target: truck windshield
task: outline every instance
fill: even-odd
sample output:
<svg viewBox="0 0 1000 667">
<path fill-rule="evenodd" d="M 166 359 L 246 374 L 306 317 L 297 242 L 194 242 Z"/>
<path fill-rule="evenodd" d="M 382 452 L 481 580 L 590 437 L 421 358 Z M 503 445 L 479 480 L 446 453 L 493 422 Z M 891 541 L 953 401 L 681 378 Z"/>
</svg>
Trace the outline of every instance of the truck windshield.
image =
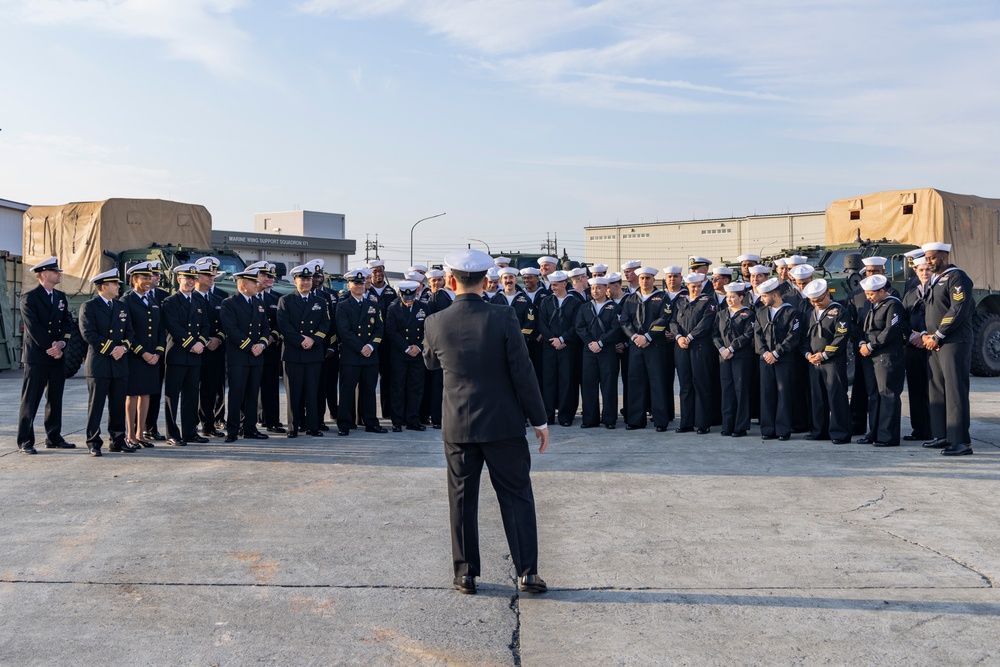
<svg viewBox="0 0 1000 667">
<path fill-rule="evenodd" d="M 842 273 L 844 270 L 844 259 L 849 254 L 857 254 L 860 252 L 856 249 L 842 249 L 831 251 L 825 260 L 823 265 L 826 270 L 832 274 Z"/>
<path fill-rule="evenodd" d="M 245 264 L 237 257 L 230 255 L 223 255 L 214 255 L 220 262 L 219 271 L 229 275 L 245 270 Z M 186 261 L 195 262 L 200 258 L 206 256 L 206 253 L 200 253 L 192 252 L 189 259 Z"/>
</svg>

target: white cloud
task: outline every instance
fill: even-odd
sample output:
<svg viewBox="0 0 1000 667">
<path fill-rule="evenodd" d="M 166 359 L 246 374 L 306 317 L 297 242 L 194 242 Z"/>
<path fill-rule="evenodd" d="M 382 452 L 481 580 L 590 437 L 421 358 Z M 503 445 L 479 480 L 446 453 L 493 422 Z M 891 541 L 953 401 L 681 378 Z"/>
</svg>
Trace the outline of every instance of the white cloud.
<svg viewBox="0 0 1000 667">
<path fill-rule="evenodd" d="M 355 88 L 360 90 L 362 88 L 363 78 L 363 73 L 362 68 L 359 66 L 349 70 L 348 74 Z"/>
<path fill-rule="evenodd" d="M 33 24 L 77 27 L 134 38 L 150 39 L 163 43 L 170 58 L 201 63 L 216 74 L 227 76 L 245 76 L 249 74 L 246 64 L 250 37 L 232 22 L 230 15 L 244 4 L 244 0 L 27 0 L 23 2 L 0 1 L 0 15 Z"/>
</svg>

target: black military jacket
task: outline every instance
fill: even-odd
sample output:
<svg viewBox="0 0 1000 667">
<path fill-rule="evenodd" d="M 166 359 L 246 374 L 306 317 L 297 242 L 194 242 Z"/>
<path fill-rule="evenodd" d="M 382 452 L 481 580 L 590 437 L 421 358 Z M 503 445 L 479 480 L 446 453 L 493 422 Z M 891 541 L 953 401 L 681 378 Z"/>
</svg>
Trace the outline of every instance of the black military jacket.
<svg viewBox="0 0 1000 667">
<path fill-rule="evenodd" d="M 598 342 L 602 348 L 600 353 L 614 354 L 616 344 L 622 341 L 622 333 L 619 318 L 619 305 L 609 298 L 600 307 L 599 312 L 595 310 L 595 302 L 591 301 L 580 306 L 577 312 L 575 328 L 577 336 L 585 348 L 592 342 Z"/>
<path fill-rule="evenodd" d="M 217 338 L 225 342 L 225 334 L 223 330 L 220 316 L 222 303 L 224 299 L 215 292 L 211 292 L 203 296 L 201 292 L 195 291 L 192 296 L 194 299 L 199 297 L 207 304 L 208 322 L 208 338 Z M 225 345 L 217 347 L 215 351 L 210 351 L 206 350 L 205 354 L 225 354 Z"/>
<path fill-rule="evenodd" d="M 131 348 L 133 332 L 126 305 L 119 300 L 113 300 L 109 308 L 99 294 L 81 305 L 79 326 L 85 340 L 89 345 L 85 365 L 85 377 L 112 378 L 124 377 L 128 375 L 127 355 L 123 355 L 119 360 L 114 360 L 111 355 L 114 348 L 121 345 L 127 350 Z"/>
<path fill-rule="evenodd" d="M 702 293 L 692 301 L 687 295 L 679 296 L 673 302 L 673 316 L 668 325 L 675 338 L 693 336 L 692 344 L 707 344 L 711 342 L 713 333 L 716 323 L 716 313 L 718 309 L 718 300 L 714 292 Z"/>
<path fill-rule="evenodd" d="M 341 295 L 337 292 L 329 289 L 325 288 L 311 291 L 312 296 L 323 300 L 327 308 L 327 313 L 330 325 L 323 345 L 324 350 L 334 350 L 329 354 L 333 355 L 339 349 L 338 338 L 336 330 L 335 321 L 336 309 L 341 300 Z M 349 292 L 347 298 L 350 298 Z"/>
<path fill-rule="evenodd" d="M 374 286 L 370 286 L 368 289 L 368 294 L 376 298 L 379 302 L 380 308 L 384 319 L 390 305 L 394 303 L 398 296 L 398 295 L 394 288 L 386 282 L 384 289 L 380 295 Z"/>
<path fill-rule="evenodd" d="M 210 331 L 211 316 L 209 302 L 197 292 L 193 292 L 190 299 L 186 298 L 183 293 L 178 292 L 164 300 L 161 310 L 164 329 L 168 335 L 167 339 L 165 360 L 166 364 L 193 366 L 202 365 L 202 355 L 191 353 L 191 349 L 198 341 L 207 346 Z"/>
<path fill-rule="evenodd" d="M 276 317 L 278 330 L 283 339 L 281 357 L 283 361 L 295 363 L 322 363 L 331 326 L 329 301 L 325 297 L 311 292 L 305 299 L 298 292 L 281 296 L 278 302 Z M 307 335 L 314 340 L 313 346 L 307 351 L 300 346 Z"/>
<path fill-rule="evenodd" d="M 905 292 L 901 301 L 904 307 L 907 311 L 911 331 L 922 333 L 926 331 L 925 318 L 925 313 L 926 303 L 924 297 L 924 292 L 922 284 L 918 281 L 915 285 L 911 285 Z"/>
<path fill-rule="evenodd" d="M 863 337 L 863 326 L 868 312 L 871 308 L 871 304 L 867 299 L 864 290 L 860 287 L 856 287 L 847 297 L 844 304 L 847 308 L 852 324 L 852 335 L 856 341 L 860 341 Z M 901 298 L 897 290 L 890 285 L 889 294 L 897 298 Z"/>
<path fill-rule="evenodd" d="M 360 302 L 351 295 L 338 303 L 335 315 L 336 330 L 341 346 L 341 365 L 378 365 L 378 349 L 384 336 L 384 324 L 378 301 L 369 297 L 366 292 Z M 365 345 L 371 345 L 374 351 L 369 357 L 365 357 L 360 353 Z"/>
<path fill-rule="evenodd" d="M 771 352 L 777 355 L 779 363 L 791 363 L 795 354 L 799 353 L 801 320 L 798 309 L 783 302 L 772 319 L 769 308 L 761 305 L 756 312 L 755 335 L 755 351 L 761 357 L 767 352 Z"/>
<path fill-rule="evenodd" d="M 933 276 L 924 295 L 925 305 L 925 323 L 927 331 L 938 336 L 942 343 L 972 343 L 974 339 L 972 321 L 975 305 L 972 294 L 973 284 L 967 273 L 951 264 L 940 276 Z"/>
<path fill-rule="evenodd" d="M 432 294 L 427 303 L 431 306 L 431 312 L 439 312 L 450 306 L 453 301 L 451 294 L 442 287 Z"/>
<path fill-rule="evenodd" d="M 908 340 L 910 329 L 905 309 L 898 298 L 891 295 L 868 310 L 862 328 L 860 341 L 867 343 L 872 352 L 872 357 L 884 354 L 890 354 L 902 349 Z"/>
<path fill-rule="evenodd" d="M 406 360 L 422 363 L 422 354 L 412 358 L 404 353 L 412 345 L 418 346 L 422 353 L 424 344 L 424 324 L 427 317 L 432 311 L 428 305 L 415 300 L 408 308 L 401 299 L 397 299 L 389 308 L 386 315 L 385 328 L 386 343 L 393 354 L 401 356 Z"/>
<path fill-rule="evenodd" d="M 720 307 L 717 313 L 712 338 L 714 344 L 717 349 L 728 348 L 733 352 L 734 357 L 743 358 L 754 356 L 754 328 L 756 319 L 753 310 L 748 307 L 742 307 L 734 313 L 727 307 Z"/>
<path fill-rule="evenodd" d="M 63 363 L 63 358 L 55 359 L 46 354 L 53 342 L 60 341 L 68 342 L 72 334 L 73 321 L 68 306 L 66 294 L 54 288 L 51 299 L 40 284 L 22 295 L 20 306 L 24 329 L 22 359 L 24 363 L 46 365 Z"/>
<path fill-rule="evenodd" d="M 576 318 L 578 310 L 585 305 L 582 299 L 568 293 L 560 306 L 559 300 L 554 294 L 543 300 L 538 310 L 538 329 L 544 339 L 559 338 L 566 344 L 572 346 L 580 346 L 580 341 L 576 333 Z"/>
<path fill-rule="evenodd" d="M 819 320 L 816 319 L 816 308 L 811 306 L 809 313 L 802 315 L 806 326 L 806 332 L 802 339 L 801 350 L 804 355 L 818 352 L 823 354 L 827 361 L 835 361 L 841 358 L 846 360 L 846 351 L 849 343 L 850 329 L 850 316 L 846 307 L 839 303 L 834 302 L 823 312 Z"/>
<path fill-rule="evenodd" d="M 524 292 L 518 292 L 509 304 L 503 291 L 500 291 L 492 298 L 491 303 L 501 305 L 508 305 L 514 309 L 520 326 L 521 332 L 527 341 L 534 340 L 538 330 L 536 314 L 537 310 L 537 306 L 542 300 L 536 301 L 534 306 L 529 298 Z"/>
<path fill-rule="evenodd" d="M 261 300 L 252 298 L 248 301 L 242 293 L 238 292 L 236 294 L 223 300 L 220 311 L 220 318 L 225 338 L 226 357 L 227 363 L 239 366 L 254 366 L 263 365 L 264 361 L 263 354 L 255 357 L 250 350 L 256 344 L 267 345 L 270 332 L 265 306 Z"/>
<path fill-rule="evenodd" d="M 653 345 L 661 345 L 674 344 L 665 337 L 672 317 L 676 299 L 672 304 L 665 291 L 655 289 L 644 302 L 640 297 L 640 293 L 636 292 L 623 299 L 620 305 L 620 324 L 627 340 L 631 342 L 632 337 L 637 334 L 647 336 Z"/>
<path fill-rule="evenodd" d="M 166 334 L 162 319 L 162 309 L 160 303 L 156 301 L 155 295 L 144 304 L 141 298 L 135 291 L 131 291 L 120 299 L 127 307 L 132 325 L 134 336 L 132 340 L 131 353 L 140 357 L 147 352 L 160 355 L 164 354 L 166 347 Z"/>
</svg>

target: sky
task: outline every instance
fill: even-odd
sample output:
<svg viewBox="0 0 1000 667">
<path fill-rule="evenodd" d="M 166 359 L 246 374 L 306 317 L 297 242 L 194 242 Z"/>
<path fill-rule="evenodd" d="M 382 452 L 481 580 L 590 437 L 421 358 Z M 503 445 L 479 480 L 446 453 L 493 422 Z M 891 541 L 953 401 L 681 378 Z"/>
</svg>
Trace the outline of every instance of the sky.
<svg viewBox="0 0 1000 667">
<path fill-rule="evenodd" d="M 1000 5 L 988 1 L 764 0 L 681 2 L 670 0 L 298 0 L 0 0 L 0 197 L 36 205 L 120 197 L 170 199 L 207 205 L 217 229 L 252 230 L 254 213 L 300 209 L 342 213 L 363 257 L 366 238 L 380 242 L 379 254 L 391 267 L 408 264 L 412 224 L 431 215 L 413 231 L 415 260 L 438 261 L 449 249 L 467 245 L 493 251 L 538 251 L 549 235 L 574 258 L 583 258 L 585 226 L 824 210 L 831 201 L 886 189 L 932 187 L 954 192 L 999 197 Z"/>
</svg>

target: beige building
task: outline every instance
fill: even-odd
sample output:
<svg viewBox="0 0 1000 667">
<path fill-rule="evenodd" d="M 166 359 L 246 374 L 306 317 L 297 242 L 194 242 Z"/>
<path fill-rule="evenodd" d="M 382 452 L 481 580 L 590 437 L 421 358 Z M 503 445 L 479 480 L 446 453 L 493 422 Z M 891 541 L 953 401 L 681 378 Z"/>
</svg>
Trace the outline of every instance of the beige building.
<svg viewBox="0 0 1000 667">
<path fill-rule="evenodd" d="M 801 246 L 823 244 L 825 236 L 825 213 L 821 211 L 776 215 L 758 215 L 734 218 L 585 227 L 586 259 L 587 264 L 603 263 L 616 268 L 627 260 L 641 260 L 645 266 L 652 266 L 660 269 L 673 264 L 685 266 L 690 255 L 702 255 L 717 264 L 733 261 L 740 254 L 753 253 L 765 256 L 777 254 L 783 250 Z"/>
</svg>

